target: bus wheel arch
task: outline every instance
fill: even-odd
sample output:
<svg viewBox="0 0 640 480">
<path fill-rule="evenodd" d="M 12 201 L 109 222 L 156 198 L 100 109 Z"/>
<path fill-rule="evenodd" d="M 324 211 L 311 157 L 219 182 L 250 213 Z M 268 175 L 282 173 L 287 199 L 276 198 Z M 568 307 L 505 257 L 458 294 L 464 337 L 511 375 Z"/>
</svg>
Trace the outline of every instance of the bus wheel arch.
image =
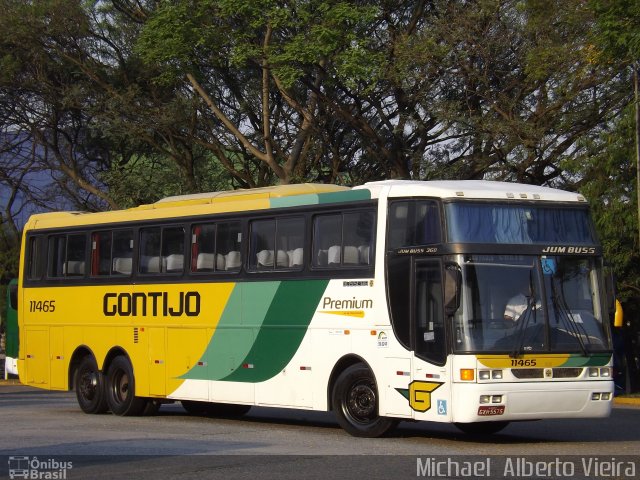
<svg viewBox="0 0 640 480">
<path fill-rule="evenodd" d="M 341 375 L 343 371 L 355 364 L 361 363 L 370 368 L 368 363 L 360 356 L 353 354 L 342 356 L 334 366 L 331 372 L 327 386 L 327 402 L 329 412 L 334 408 L 332 395 L 337 378 Z"/>
<path fill-rule="evenodd" d="M 94 355 L 89 348 L 85 346 L 81 346 L 73 353 L 69 368 L 70 386 L 75 390 L 78 403 L 80 407 L 85 413 L 92 414 L 105 413 L 108 409 L 105 387 L 105 379 L 103 374 L 99 369 Z"/>
</svg>

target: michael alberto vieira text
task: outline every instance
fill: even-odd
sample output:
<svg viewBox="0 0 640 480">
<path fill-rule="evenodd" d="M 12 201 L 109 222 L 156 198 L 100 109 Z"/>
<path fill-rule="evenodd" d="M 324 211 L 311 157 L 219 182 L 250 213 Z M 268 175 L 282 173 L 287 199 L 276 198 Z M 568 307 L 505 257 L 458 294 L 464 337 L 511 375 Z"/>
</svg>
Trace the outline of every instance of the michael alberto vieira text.
<svg viewBox="0 0 640 480">
<path fill-rule="evenodd" d="M 622 460 L 614 458 L 585 457 L 578 459 L 564 459 L 557 457 L 552 460 L 532 460 L 525 457 L 488 457 L 474 461 L 440 457 L 441 458 L 431 457 L 423 458 L 417 457 L 417 476 L 428 477 L 441 477 L 445 478 L 458 477 L 463 478 L 492 477 L 492 466 L 497 477 L 501 474 L 506 478 L 520 477 L 553 478 L 571 477 L 578 475 L 596 478 L 636 478 L 636 461 Z"/>
</svg>

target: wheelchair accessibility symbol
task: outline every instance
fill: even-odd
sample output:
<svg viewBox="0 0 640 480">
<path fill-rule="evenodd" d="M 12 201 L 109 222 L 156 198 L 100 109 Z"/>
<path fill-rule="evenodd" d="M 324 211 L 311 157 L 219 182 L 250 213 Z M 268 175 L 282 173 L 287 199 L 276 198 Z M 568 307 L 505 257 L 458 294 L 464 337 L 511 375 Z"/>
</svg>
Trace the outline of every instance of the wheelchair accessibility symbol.
<svg viewBox="0 0 640 480">
<path fill-rule="evenodd" d="M 445 400 L 437 400 L 437 414 L 440 415 L 447 415 L 447 401 Z"/>
</svg>

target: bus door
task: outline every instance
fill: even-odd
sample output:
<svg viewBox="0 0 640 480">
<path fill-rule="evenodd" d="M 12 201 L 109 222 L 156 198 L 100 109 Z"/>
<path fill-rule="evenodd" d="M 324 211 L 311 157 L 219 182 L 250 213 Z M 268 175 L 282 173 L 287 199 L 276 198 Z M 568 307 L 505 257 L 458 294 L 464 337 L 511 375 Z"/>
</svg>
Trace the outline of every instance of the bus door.
<svg viewBox="0 0 640 480">
<path fill-rule="evenodd" d="M 436 258 L 421 259 L 415 257 L 413 262 L 412 303 L 412 342 L 415 358 L 413 364 L 412 381 L 409 389 L 411 406 L 415 413 L 415 418 L 447 421 L 450 417 L 450 381 L 447 366 L 447 348 L 445 323 L 444 286 L 443 279 L 446 273 L 441 260 Z"/>
</svg>

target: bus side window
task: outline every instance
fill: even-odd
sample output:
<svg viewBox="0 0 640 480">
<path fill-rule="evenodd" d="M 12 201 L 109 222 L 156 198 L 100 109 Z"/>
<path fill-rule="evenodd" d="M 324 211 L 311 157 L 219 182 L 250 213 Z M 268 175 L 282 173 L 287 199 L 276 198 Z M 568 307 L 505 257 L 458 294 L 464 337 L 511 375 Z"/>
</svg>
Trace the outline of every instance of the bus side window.
<svg viewBox="0 0 640 480">
<path fill-rule="evenodd" d="M 139 257 L 138 259 L 139 273 L 161 273 L 161 227 L 154 227 L 150 228 L 141 229 L 140 234 Z"/>
<path fill-rule="evenodd" d="M 216 235 L 216 255 L 218 270 L 235 271 L 239 271 L 242 263 L 241 258 L 241 245 L 242 235 L 240 222 L 230 222 L 228 223 L 220 223 L 217 228 Z"/>
<path fill-rule="evenodd" d="M 389 208 L 388 233 L 388 248 L 393 249 L 410 246 L 436 244 L 442 242 L 442 233 L 439 208 L 437 202 L 430 200 L 422 201 L 394 201 Z"/>
<path fill-rule="evenodd" d="M 299 217 L 263 220 L 256 220 L 251 223 L 251 247 L 250 268 L 258 270 L 281 270 L 285 269 L 298 270 L 302 268 L 304 253 L 303 247 L 304 237 L 304 218 Z"/>
<path fill-rule="evenodd" d="M 164 228 L 162 238 L 162 254 L 166 268 L 166 272 L 171 273 L 182 273 L 184 268 L 185 232 L 183 227 L 171 227 L 169 228 Z"/>
<path fill-rule="evenodd" d="M 154 227 L 141 229 L 140 237 L 139 260 L 139 273 L 182 273 L 184 266 L 185 234 L 184 227 Z"/>
<path fill-rule="evenodd" d="M 29 280 L 41 280 L 46 268 L 46 238 L 42 236 L 37 237 L 31 237 L 29 240 L 29 244 L 27 266 L 27 275 Z"/>
<path fill-rule="evenodd" d="M 220 223 L 195 225 L 192 230 L 191 261 L 191 272 L 206 272 L 239 271 L 241 264 L 241 227 L 240 222 L 222 222 Z"/>
<path fill-rule="evenodd" d="M 86 272 L 86 265 L 85 261 L 86 257 L 86 237 L 83 233 L 79 235 L 69 235 L 67 238 L 67 247 L 65 269 L 65 276 L 84 276 Z"/>
<path fill-rule="evenodd" d="M 48 276 L 52 278 L 56 278 L 76 276 L 84 276 L 86 269 L 85 259 L 86 249 L 86 238 L 84 234 L 76 235 L 56 235 L 49 237 L 49 249 L 48 247 L 49 259 Z"/>
<path fill-rule="evenodd" d="M 112 274 L 117 275 L 131 275 L 132 271 L 133 249 L 133 230 L 120 230 L 113 232 L 112 249 L 112 258 L 111 262 Z"/>
<path fill-rule="evenodd" d="M 344 213 L 320 215 L 316 216 L 314 220 L 313 267 L 329 267 L 334 268 L 372 265 L 373 256 L 375 220 L 374 213 L 370 211 L 358 211 Z"/>
<path fill-rule="evenodd" d="M 112 232 L 108 231 L 102 232 L 93 232 L 91 238 L 91 246 L 92 250 L 91 259 L 91 276 L 108 275 L 111 273 L 111 261 L 112 239 Z"/>
</svg>

